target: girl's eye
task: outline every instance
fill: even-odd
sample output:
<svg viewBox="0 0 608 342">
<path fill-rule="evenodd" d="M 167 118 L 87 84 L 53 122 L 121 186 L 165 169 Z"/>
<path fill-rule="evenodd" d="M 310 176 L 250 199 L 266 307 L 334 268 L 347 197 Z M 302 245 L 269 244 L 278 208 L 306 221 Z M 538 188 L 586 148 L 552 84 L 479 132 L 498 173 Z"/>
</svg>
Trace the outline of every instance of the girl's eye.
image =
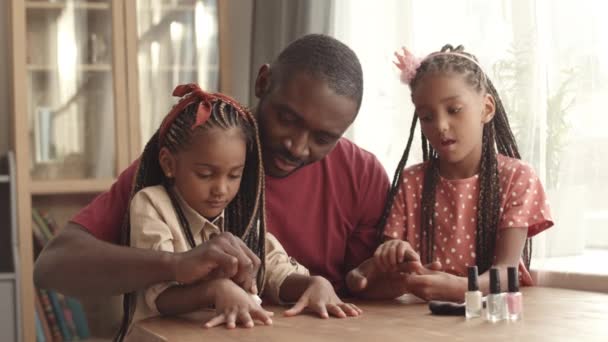
<svg viewBox="0 0 608 342">
<path fill-rule="evenodd" d="M 212 174 L 208 173 L 197 173 L 197 176 L 202 179 L 206 179 L 211 178 Z"/>
<path fill-rule="evenodd" d="M 232 179 L 239 179 L 243 176 L 240 174 L 233 174 L 228 176 Z"/>
<path fill-rule="evenodd" d="M 462 108 L 460 107 L 451 107 L 453 108 L 449 108 L 448 111 L 451 114 L 455 114 L 461 111 Z"/>
<path fill-rule="evenodd" d="M 432 116 L 430 115 L 423 115 L 419 117 L 422 122 L 430 122 L 432 120 Z"/>
</svg>

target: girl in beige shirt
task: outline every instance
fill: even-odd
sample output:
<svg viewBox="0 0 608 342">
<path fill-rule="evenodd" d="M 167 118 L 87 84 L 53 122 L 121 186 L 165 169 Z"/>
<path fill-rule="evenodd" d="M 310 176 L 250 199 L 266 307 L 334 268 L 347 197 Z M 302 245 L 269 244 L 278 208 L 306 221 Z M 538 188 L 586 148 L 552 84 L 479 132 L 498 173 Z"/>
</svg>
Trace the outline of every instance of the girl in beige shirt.
<svg viewBox="0 0 608 342">
<path fill-rule="evenodd" d="M 309 308 L 318 305 L 321 297 L 325 303 L 335 300 L 348 316 L 356 316 L 361 312 L 356 306 L 340 302 L 328 281 L 324 283 L 310 277 L 308 270 L 289 257 L 275 237 L 265 231 L 264 186 L 264 173 L 257 125 L 250 112 L 225 95 L 204 93 L 195 83 L 176 87 L 174 95 L 183 97 L 172 109 L 145 148 L 135 177 L 128 219 L 125 225 L 125 241 L 134 247 L 173 252 L 185 252 L 219 234 L 228 232 L 240 238 L 263 261 L 254 287 L 245 290 L 234 281 L 219 274 L 197 284 L 162 283 L 125 297 L 125 314 L 120 336 L 124 336 L 132 322 L 159 315 L 187 315 L 196 318 L 202 309 L 215 308 L 216 316 L 204 325 L 210 327 L 225 323 L 228 328 L 234 328 L 238 322 L 246 327 L 252 327 L 255 319 L 270 325 L 272 313 L 264 310 L 252 295 L 260 289 L 265 296 L 277 303 L 283 303 L 281 293 L 306 295 Z M 284 282 L 289 278 L 292 289 L 280 289 Z"/>
</svg>

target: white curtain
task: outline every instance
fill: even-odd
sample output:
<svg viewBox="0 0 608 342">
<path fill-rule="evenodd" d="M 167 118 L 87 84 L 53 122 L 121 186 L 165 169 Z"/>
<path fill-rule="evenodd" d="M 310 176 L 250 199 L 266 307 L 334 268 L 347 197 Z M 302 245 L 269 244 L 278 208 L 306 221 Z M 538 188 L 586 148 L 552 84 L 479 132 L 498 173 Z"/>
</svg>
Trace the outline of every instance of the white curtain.
<svg viewBox="0 0 608 342">
<path fill-rule="evenodd" d="M 201 0 L 191 1 L 193 6 L 180 8 L 161 0 L 138 0 L 136 4 L 137 12 L 139 100 L 140 130 L 140 148 L 143 149 L 177 99 L 170 96 L 177 85 L 185 83 L 198 83 L 203 90 L 214 92 L 218 90 L 219 82 L 219 64 L 217 0 Z"/>
<path fill-rule="evenodd" d="M 391 63 L 394 51 L 404 45 L 421 57 L 439 49 L 445 44 L 464 45 L 466 50 L 476 55 L 494 82 L 506 107 L 524 159 L 532 164 L 543 181 L 550 198 L 555 227 L 535 239 L 535 265 L 541 267 L 549 262 L 558 261 L 562 264 L 576 256 L 592 255 L 597 263 L 589 267 L 606 267 L 608 259 L 608 201 L 604 198 L 608 187 L 608 158 L 604 157 L 608 144 L 608 119 L 602 100 L 608 98 L 608 42 L 603 35 L 608 29 L 608 22 L 604 19 L 608 2 L 587 0 L 566 0 L 560 1 L 538 0 L 491 1 L 479 0 L 384 0 L 380 1 L 336 0 L 334 4 L 332 34 L 352 47 L 361 60 L 364 72 L 365 90 L 362 108 L 348 136 L 360 145 L 377 155 L 391 177 L 405 147 L 413 112 L 408 88 L 399 82 L 396 69 Z M 420 162 L 420 144 L 415 139 L 414 152 L 408 164 Z"/>
</svg>

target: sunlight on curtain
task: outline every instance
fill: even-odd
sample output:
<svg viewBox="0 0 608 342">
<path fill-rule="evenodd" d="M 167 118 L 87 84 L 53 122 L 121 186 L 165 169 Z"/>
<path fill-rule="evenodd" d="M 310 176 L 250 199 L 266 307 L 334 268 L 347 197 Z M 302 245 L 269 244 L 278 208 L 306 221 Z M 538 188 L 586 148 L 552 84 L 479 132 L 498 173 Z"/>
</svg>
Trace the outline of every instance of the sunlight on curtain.
<svg viewBox="0 0 608 342">
<path fill-rule="evenodd" d="M 173 89 L 178 85 L 184 83 L 198 83 L 202 89 L 213 92 L 218 91 L 219 83 L 219 53 L 217 0 L 174 1 L 170 2 L 159 0 L 137 0 L 138 63 L 140 122 L 140 141 L 142 149 L 160 125 L 161 121 L 171 108 L 177 99 L 171 96 Z"/>
<path fill-rule="evenodd" d="M 581 256 L 594 252 L 595 267 L 608 274 L 608 201 L 604 198 L 608 184 L 608 159 L 603 157 L 608 146 L 608 118 L 603 109 L 603 99 L 608 98 L 608 41 L 602 35 L 608 31 L 608 24 L 603 17 L 608 4 L 601 1 L 574 1 L 520 0 L 512 1 L 384 0 L 382 7 L 370 1 L 336 0 L 333 11 L 333 35 L 350 45 L 360 57 L 364 69 L 365 91 L 361 112 L 348 136 L 360 145 L 376 154 L 391 177 L 405 147 L 413 112 L 408 88 L 399 83 L 396 68 L 391 64 L 393 51 L 404 45 L 421 57 L 439 49 L 445 44 L 464 45 L 466 50 L 476 55 L 496 86 L 507 109 L 523 158 L 534 167 L 543 181 L 551 203 L 556 226 L 535 239 L 535 265 L 541 267 L 559 257 Z M 420 162 L 420 145 L 417 138 L 408 165 Z M 606 251 L 602 260 L 597 260 L 597 249 Z"/>
<path fill-rule="evenodd" d="M 67 103 L 77 90 L 77 71 L 75 67 L 78 61 L 78 50 L 76 44 L 76 29 L 78 25 L 77 17 L 75 12 L 74 3 L 68 2 L 65 9 L 61 14 L 57 21 L 57 39 L 56 56 L 58 71 L 58 81 L 59 85 L 53 98 L 60 104 Z M 84 143 L 82 135 L 84 131 L 84 124 L 82 116 L 80 115 L 76 106 L 70 106 L 62 112 L 57 113 L 53 119 L 53 141 L 55 142 L 56 152 L 58 156 L 66 156 L 72 154 L 79 154 L 83 152 Z"/>
</svg>

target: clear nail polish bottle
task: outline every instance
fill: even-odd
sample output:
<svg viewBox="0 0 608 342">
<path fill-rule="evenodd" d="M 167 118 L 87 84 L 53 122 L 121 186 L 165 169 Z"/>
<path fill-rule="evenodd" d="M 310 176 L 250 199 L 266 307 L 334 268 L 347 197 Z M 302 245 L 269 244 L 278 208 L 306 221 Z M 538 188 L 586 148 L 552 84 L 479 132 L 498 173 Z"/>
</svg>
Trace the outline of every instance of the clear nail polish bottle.
<svg viewBox="0 0 608 342">
<path fill-rule="evenodd" d="M 482 308 L 482 294 L 479 290 L 478 277 L 478 270 L 477 266 L 469 266 L 468 269 L 468 290 L 465 294 L 465 305 L 466 309 L 465 311 L 467 319 L 479 317 L 481 316 Z"/>
<path fill-rule="evenodd" d="M 518 269 L 515 267 L 508 267 L 508 291 L 507 295 L 508 317 L 510 320 L 515 321 L 521 319 L 523 314 L 523 298 L 522 294 L 519 290 L 519 280 Z"/>
<path fill-rule="evenodd" d="M 504 293 L 501 293 L 499 270 L 496 268 L 490 268 L 490 293 L 487 297 L 487 319 L 492 322 L 496 322 L 507 318 L 506 297 Z"/>
</svg>

